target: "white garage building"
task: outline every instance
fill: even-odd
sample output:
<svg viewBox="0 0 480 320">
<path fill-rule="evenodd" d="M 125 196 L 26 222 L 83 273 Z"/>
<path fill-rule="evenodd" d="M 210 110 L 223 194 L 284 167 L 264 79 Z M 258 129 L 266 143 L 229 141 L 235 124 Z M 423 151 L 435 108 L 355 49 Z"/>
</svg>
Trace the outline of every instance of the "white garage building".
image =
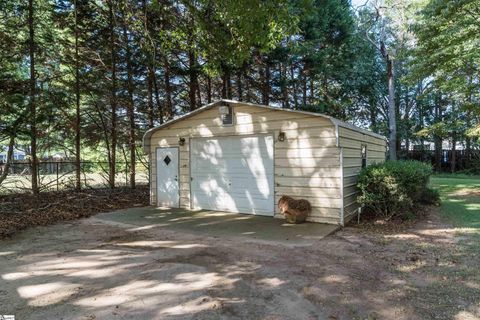
<svg viewBox="0 0 480 320">
<path fill-rule="evenodd" d="M 223 100 L 210 104 L 147 131 L 143 138 L 144 150 L 149 155 L 150 167 L 150 196 L 152 205 L 193 209 L 202 209 L 271 216 L 278 216 L 276 204 L 281 195 L 307 199 L 312 205 L 312 212 L 308 221 L 338 224 L 342 225 L 357 213 L 357 198 L 356 177 L 362 166 L 385 160 L 386 138 L 322 114 L 283 109 L 228 100 Z"/>
</svg>

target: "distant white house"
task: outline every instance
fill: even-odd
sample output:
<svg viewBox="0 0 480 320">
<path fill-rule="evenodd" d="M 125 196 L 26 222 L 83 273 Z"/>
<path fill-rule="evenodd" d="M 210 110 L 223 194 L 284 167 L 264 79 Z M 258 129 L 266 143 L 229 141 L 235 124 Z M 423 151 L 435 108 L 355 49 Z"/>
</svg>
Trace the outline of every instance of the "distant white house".
<svg viewBox="0 0 480 320">
<path fill-rule="evenodd" d="M 61 153 L 56 153 L 54 154 L 49 156 L 48 158 L 50 158 L 54 161 L 60 161 L 68 159 L 68 158 L 65 154 Z"/>
<path fill-rule="evenodd" d="M 63 153 L 58 152 L 53 154 L 47 153 L 38 156 L 39 160 L 54 161 L 54 162 L 59 161 L 63 161 L 69 158 Z M 24 151 L 14 148 L 14 152 L 13 155 L 14 161 L 22 161 L 27 159 L 27 155 Z M 5 163 L 7 160 L 7 153 L 8 147 L 0 145 L 0 163 Z"/>
<path fill-rule="evenodd" d="M 423 145 L 423 150 L 435 150 L 435 143 L 430 141 L 425 141 Z M 442 149 L 445 150 L 451 150 L 452 148 L 452 144 L 450 140 L 443 140 L 442 143 Z M 456 146 L 456 150 L 463 150 L 467 147 L 465 147 L 465 142 L 461 141 L 457 141 Z M 416 144 L 412 143 L 409 146 L 409 150 L 421 150 L 422 148 L 420 144 Z M 405 149 L 405 143 L 402 143 L 402 149 Z"/>
<path fill-rule="evenodd" d="M 23 151 L 14 148 L 13 155 L 14 160 L 20 161 L 26 159 L 26 153 Z M 5 162 L 6 162 L 7 158 L 7 148 L 2 146 L 0 146 L 0 163 Z"/>
</svg>

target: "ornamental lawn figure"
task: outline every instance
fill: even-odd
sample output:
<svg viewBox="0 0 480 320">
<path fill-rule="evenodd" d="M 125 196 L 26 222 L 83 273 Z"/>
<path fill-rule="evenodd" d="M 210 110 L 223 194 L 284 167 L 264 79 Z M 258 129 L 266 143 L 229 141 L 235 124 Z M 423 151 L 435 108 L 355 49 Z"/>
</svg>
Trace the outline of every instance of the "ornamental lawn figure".
<svg viewBox="0 0 480 320">
<path fill-rule="evenodd" d="M 278 207 L 283 215 L 284 215 L 288 223 L 295 224 L 301 223 L 305 222 L 307 217 L 311 211 L 311 207 L 310 203 L 306 200 L 302 199 L 296 200 L 291 197 L 287 196 L 282 196 L 278 202 Z"/>
</svg>

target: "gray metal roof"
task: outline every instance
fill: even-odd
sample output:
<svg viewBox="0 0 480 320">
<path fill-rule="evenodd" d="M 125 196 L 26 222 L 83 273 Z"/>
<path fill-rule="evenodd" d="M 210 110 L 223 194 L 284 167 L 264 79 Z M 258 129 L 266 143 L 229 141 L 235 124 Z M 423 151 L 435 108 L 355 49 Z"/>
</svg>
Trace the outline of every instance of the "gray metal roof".
<svg viewBox="0 0 480 320">
<path fill-rule="evenodd" d="M 148 154 L 150 151 L 150 144 L 147 142 L 155 132 L 172 124 L 193 116 L 207 110 L 224 103 L 240 105 L 245 105 L 267 109 L 277 111 L 305 114 L 330 120 L 333 125 L 350 129 L 367 135 L 386 140 L 386 137 L 339 120 L 330 116 L 319 113 L 297 110 L 287 109 L 263 105 L 243 102 L 225 99 L 221 99 L 178 117 L 146 131 L 143 137 L 143 146 L 144 152 Z"/>
</svg>

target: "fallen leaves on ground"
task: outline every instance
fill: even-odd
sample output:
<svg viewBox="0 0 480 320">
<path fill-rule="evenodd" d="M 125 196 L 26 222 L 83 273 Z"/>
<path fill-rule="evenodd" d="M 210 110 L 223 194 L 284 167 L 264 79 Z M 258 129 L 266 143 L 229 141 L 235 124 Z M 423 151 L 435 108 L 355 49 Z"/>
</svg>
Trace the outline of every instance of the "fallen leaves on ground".
<svg viewBox="0 0 480 320">
<path fill-rule="evenodd" d="M 93 189 L 78 191 L 69 191 L 49 192 L 41 193 L 36 196 L 32 194 L 12 194 L 0 196 L 0 238 L 11 236 L 16 232 L 31 226 L 46 225 L 65 220 L 72 220 L 91 216 L 98 213 L 131 207 L 148 205 L 148 186 L 139 186 L 135 189 L 126 188 L 110 189 Z"/>
</svg>

